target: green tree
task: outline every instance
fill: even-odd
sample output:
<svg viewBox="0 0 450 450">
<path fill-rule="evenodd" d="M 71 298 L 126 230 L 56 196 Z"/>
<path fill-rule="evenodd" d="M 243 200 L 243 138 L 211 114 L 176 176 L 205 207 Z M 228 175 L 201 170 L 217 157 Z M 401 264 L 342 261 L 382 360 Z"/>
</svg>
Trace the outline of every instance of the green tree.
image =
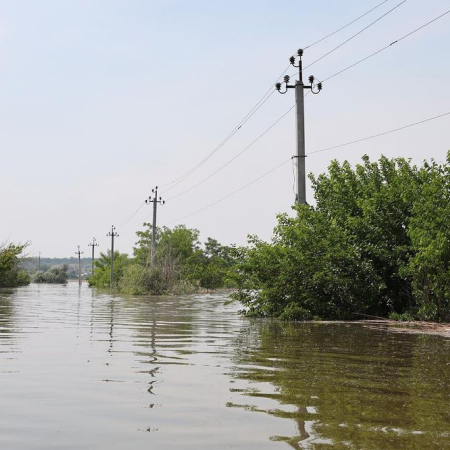
<svg viewBox="0 0 450 450">
<path fill-rule="evenodd" d="M 0 287 L 14 287 L 26 285 L 30 284 L 30 278 L 27 272 L 20 268 L 20 256 L 27 245 L 19 245 L 9 244 L 0 246 Z"/>
<path fill-rule="evenodd" d="M 216 239 L 208 238 L 204 245 L 205 249 L 204 252 L 205 260 L 200 280 L 201 286 L 209 289 L 213 289 L 223 287 L 234 287 L 231 272 L 235 263 L 235 260 L 233 256 L 233 248 L 229 246 L 222 246 Z"/>
<path fill-rule="evenodd" d="M 379 292 L 381 282 L 368 264 L 361 261 L 361 252 L 352 245 L 351 238 L 343 229 L 335 224 L 331 224 L 325 215 L 308 206 L 296 207 L 298 217 L 290 218 L 285 214 L 279 216 L 279 224 L 275 230 L 273 243 L 266 243 L 253 236 L 250 240 L 251 247 L 243 252 L 241 263 L 238 265 L 239 281 L 239 290 L 233 295 L 246 306 L 247 314 L 254 315 L 272 316 L 288 319 L 306 320 L 315 317 L 327 317 L 336 319 L 355 318 L 354 313 L 368 311 L 372 302 Z"/>
<path fill-rule="evenodd" d="M 110 287 L 110 279 L 111 253 L 109 249 L 107 253 L 101 252 L 99 257 L 94 263 L 94 274 L 88 279 L 89 286 L 104 288 Z M 119 289 L 121 279 L 124 275 L 125 269 L 130 262 L 127 254 L 114 251 L 114 288 Z"/>
<path fill-rule="evenodd" d="M 341 165 L 335 160 L 330 165 L 327 174 L 323 174 L 316 178 L 311 177 L 317 203 L 317 210 L 324 214 L 347 232 L 351 238 L 353 245 L 360 249 L 362 260 L 370 263 L 382 283 L 382 287 L 377 304 L 373 305 L 372 312 L 382 315 L 386 315 L 393 310 L 400 313 L 411 307 L 413 300 L 410 278 L 402 276 L 402 268 L 407 265 L 413 252 L 408 231 L 413 206 L 420 195 L 421 179 L 418 169 L 405 159 L 399 158 L 390 160 L 383 156 L 378 162 L 370 162 L 369 157 L 363 156 L 363 163 L 352 169 L 349 163 L 345 162 Z"/>
<path fill-rule="evenodd" d="M 53 267 L 45 271 L 40 271 L 35 273 L 33 277 L 33 282 L 36 283 L 61 284 L 67 283 L 68 279 L 68 267 L 67 263 L 57 267 Z"/>
<path fill-rule="evenodd" d="M 143 224 L 144 230 L 139 230 L 135 233 L 138 236 L 138 240 L 133 248 L 133 254 L 136 262 L 142 265 L 150 265 L 151 259 L 152 230 L 152 224 L 145 222 Z M 157 236 L 160 234 L 161 230 L 157 228 Z"/>
<path fill-rule="evenodd" d="M 265 243 L 254 237 L 250 238 L 251 248 L 242 250 L 236 274 L 239 289 L 235 295 L 245 306 L 248 314 L 277 316 L 287 318 L 356 318 L 355 314 L 365 313 L 385 316 L 406 314 L 433 320 L 450 320 L 450 230 L 448 226 L 450 191 L 450 159 L 443 166 L 433 162 L 418 168 L 403 158 L 391 159 L 381 157 L 379 161 L 372 163 L 366 155 L 361 163 L 353 169 L 348 162 L 340 163 L 332 161 L 326 174 L 311 178 L 317 206 L 294 207 L 297 215 L 294 219 L 281 215 L 271 243 Z"/>
<path fill-rule="evenodd" d="M 228 281 L 228 270 L 233 261 L 231 255 L 230 248 L 220 245 L 216 240 L 208 238 L 203 251 L 199 239 L 199 231 L 195 229 L 190 229 L 183 225 L 176 226 L 172 229 L 164 227 L 157 230 L 155 263 L 152 265 L 150 260 L 152 240 L 152 226 L 148 223 L 144 223 L 144 229 L 137 232 L 138 240 L 133 250 L 134 259 L 126 268 L 120 283 L 120 287 L 123 292 L 134 294 L 148 293 L 158 295 L 169 293 L 184 293 L 191 292 L 200 287 L 210 289 L 224 286 Z"/>
<path fill-rule="evenodd" d="M 167 227 L 158 228 L 156 234 L 156 253 L 155 258 L 161 260 L 165 258 L 169 255 L 181 262 L 186 262 L 199 248 L 199 231 L 195 229 L 189 229 L 182 224 L 171 229 Z M 133 252 L 136 262 L 142 265 L 150 265 L 152 238 L 152 225 L 149 223 L 143 223 L 144 229 L 136 232 L 138 240 L 133 248 Z"/>
<path fill-rule="evenodd" d="M 439 164 L 432 160 L 430 164 L 425 164 L 421 171 L 422 187 L 418 201 L 414 203 L 413 214 L 408 232 L 414 249 L 414 253 L 404 271 L 412 279 L 414 294 L 417 304 L 415 310 L 419 318 L 427 320 L 450 321 L 450 229 L 449 225 L 450 209 L 450 154 L 449 152 L 446 164 Z"/>
<path fill-rule="evenodd" d="M 183 263 L 187 262 L 192 257 L 200 250 L 199 231 L 195 229 L 190 229 L 183 225 L 179 225 L 171 229 L 164 226 L 158 236 L 156 257 L 161 258 L 169 254 Z"/>
</svg>

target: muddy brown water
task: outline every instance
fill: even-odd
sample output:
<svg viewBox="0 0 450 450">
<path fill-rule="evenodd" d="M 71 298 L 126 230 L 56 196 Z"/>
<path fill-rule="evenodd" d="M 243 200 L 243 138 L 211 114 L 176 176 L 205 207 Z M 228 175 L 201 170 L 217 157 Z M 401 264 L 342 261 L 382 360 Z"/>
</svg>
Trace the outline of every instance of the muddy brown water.
<svg viewBox="0 0 450 450">
<path fill-rule="evenodd" d="M 244 319 L 236 313 L 240 306 L 228 302 L 225 295 L 203 295 L 184 297 L 147 298 L 111 296 L 71 284 L 67 286 L 32 285 L 24 288 L 0 291 L 0 450 L 80 449 L 87 450 L 162 449 L 318 449 L 450 449 L 450 341 L 446 337 L 395 333 L 358 324 L 306 324 Z"/>
</svg>

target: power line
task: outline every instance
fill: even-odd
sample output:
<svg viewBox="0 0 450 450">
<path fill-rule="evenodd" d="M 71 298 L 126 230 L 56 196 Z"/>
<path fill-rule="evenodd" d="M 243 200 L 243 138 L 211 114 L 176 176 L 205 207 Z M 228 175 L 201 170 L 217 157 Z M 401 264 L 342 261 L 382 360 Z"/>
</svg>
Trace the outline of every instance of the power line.
<svg viewBox="0 0 450 450">
<path fill-rule="evenodd" d="M 199 213 L 223 201 L 240 192 L 265 177 L 292 160 L 292 158 L 289 158 L 263 174 L 238 189 L 208 205 L 202 208 L 169 223 L 170 224 L 183 220 Z M 371 139 L 398 131 L 421 124 L 446 116 L 450 115 L 450 111 L 445 113 L 425 119 L 421 121 L 406 125 L 395 129 L 380 133 L 360 139 L 342 144 L 307 153 L 309 155 L 329 150 L 338 148 Z"/>
<path fill-rule="evenodd" d="M 126 224 L 131 221 L 132 218 L 145 206 L 145 202 L 142 202 L 138 209 L 127 219 L 118 226 L 121 228 L 123 228 L 125 224 Z"/>
<path fill-rule="evenodd" d="M 450 115 L 450 111 L 442 114 L 435 116 L 416 122 L 397 128 L 366 137 L 352 141 L 325 148 L 318 150 L 312 151 L 307 154 L 310 155 L 339 148 L 361 142 L 376 138 L 385 135 L 389 134 L 409 128 L 418 125 L 435 120 L 442 117 Z"/>
<path fill-rule="evenodd" d="M 286 113 L 268 129 L 247 147 L 213 173 L 201 181 L 190 188 L 168 199 L 172 200 L 181 196 L 191 191 L 205 182 L 222 170 L 252 146 L 256 142 L 268 131 L 280 121 L 287 113 Z M 406 2 L 408 0 L 404 0 L 381 16 L 348 39 L 341 44 L 304 68 L 309 67 L 318 61 L 324 58 L 363 32 Z M 217 148 L 193 168 L 189 171 L 167 190 L 165 191 L 166 193 L 188 177 L 211 157 L 239 130 L 237 129 L 230 135 Z M 270 96 L 266 98 L 267 94 L 271 91 L 268 91 L 262 98 L 263 102 L 257 108 L 254 112 L 261 107 Z M 372 8 L 366 15 L 375 8 Z M 384 2 L 377 6 L 381 6 Z M 249 120 L 250 116 L 246 121 Z M 287 69 L 283 72 L 285 73 Z"/>
<path fill-rule="evenodd" d="M 371 9 L 355 19 L 340 28 L 329 34 L 323 37 L 309 45 L 303 48 L 305 50 L 317 44 L 338 33 L 367 15 L 384 4 L 390 0 L 384 0 L 384 1 L 380 3 Z"/>
<path fill-rule="evenodd" d="M 362 59 L 352 64 L 330 76 L 324 79 L 322 82 L 326 82 L 333 78 L 363 62 L 375 56 L 385 50 L 386 50 L 394 45 L 410 36 L 420 30 L 424 28 L 443 17 L 450 13 L 450 10 L 449 10 L 438 16 L 426 23 L 415 29 L 403 36 L 395 40 L 389 44 L 373 53 Z"/>
<path fill-rule="evenodd" d="M 392 42 L 388 45 L 360 60 L 324 79 L 323 82 L 327 81 L 356 66 L 380 53 L 385 50 L 431 24 L 450 13 L 450 9 L 440 15 Z M 444 114 L 427 119 L 392 130 L 357 140 L 324 149 L 321 149 L 307 154 L 312 154 L 333 149 L 370 139 L 397 131 L 436 119 L 450 114 L 450 113 L 444 113 Z M 251 146 L 258 140 L 270 129 L 290 112 L 294 108 L 295 104 L 273 124 L 258 138 L 249 145 Z M 239 189 L 238 192 L 244 189 L 248 186 L 256 182 L 281 166 L 278 166 Z M 207 208 L 215 204 L 224 200 L 235 193 L 236 191 L 208 206 L 189 215 L 177 220 L 180 220 L 202 211 Z M 266 93 L 251 111 L 256 107 L 264 100 L 268 93 Z M 129 220 L 141 209 L 143 205 L 131 216 Z M 223 168 L 223 167 L 207 178 L 208 179 Z M 240 152 L 233 160 L 241 154 L 244 152 Z M 172 199 L 182 195 L 182 193 L 172 198 Z M 199 183 L 198 185 L 203 183 L 206 179 Z M 197 185 L 192 188 L 189 191 L 198 186 Z M 228 165 L 231 161 L 225 164 Z M 316 44 L 314 43 L 309 46 Z M 400 3 L 397 7 L 401 5 Z M 246 116 L 248 117 L 250 113 Z"/>
<path fill-rule="evenodd" d="M 199 168 L 204 164 L 228 142 L 250 119 L 267 101 L 273 93 L 272 87 L 271 87 L 236 126 L 209 154 L 194 166 L 182 175 L 171 182 L 160 187 L 171 186 L 163 192 L 168 192 L 186 179 Z M 332 33 L 305 47 L 309 48 L 346 28 L 367 15 L 385 3 L 390 0 L 385 0 L 371 9 Z M 401 3 L 370 24 L 355 35 L 319 59 L 322 59 L 352 39 L 398 7 L 408 0 L 403 0 Z M 289 64 L 275 81 L 278 82 L 288 69 L 290 66 Z M 308 67 L 318 61 L 317 59 L 315 62 L 311 63 Z"/>
<path fill-rule="evenodd" d="M 201 185 L 221 171 L 245 152 L 264 136 L 269 131 L 281 121 L 295 106 L 295 104 L 271 125 L 257 138 L 230 160 L 204 179 L 190 188 L 168 199 L 172 200 L 181 196 L 191 191 Z M 450 10 L 421 26 L 401 37 L 387 46 L 359 61 L 341 70 L 335 74 L 323 80 L 323 82 L 327 81 L 370 58 L 413 34 L 418 31 L 429 25 L 450 12 Z M 310 92 L 308 91 L 306 95 Z"/>
<path fill-rule="evenodd" d="M 175 199 L 191 191 L 205 182 L 214 176 L 221 171 L 249 149 L 274 127 L 295 107 L 293 106 L 273 123 L 262 133 L 254 140 L 242 150 L 231 159 L 207 177 L 187 190 L 180 193 L 170 198 L 169 200 Z"/>
<path fill-rule="evenodd" d="M 198 163 L 188 171 L 180 177 L 172 182 L 162 186 L 172 185 L 167 189 L 163 192 L 167 193 L 187 178 L 205 163 L 227 143 L 250 119 L 269 99 L 273 95 L 273 91 L 271 87 L 264 95 L 255 105 L 250 111 L 227 136 L 217 147 Z M 285 73 L 286 69 L 282 72 Z"/>
<path fill-rule="evenodd" d="M 273 168 L 261 175 L 255 179 L 236 190 L 225 196 L 202 208 L 192 213 L 182 217 L 169 223 L 170 224 L 180 221 L 197 214 L 219 203 L 240 192 L 256 182 L 270 174 L 290 161 L 293 158 L 289 158 Z"/>
<path fill-rule="evenodd" d="M 349 42 L 372 26 L 392 12 L 398 8 L 406 2 L 408 0 L 403 0 L 398 4 L 394 7 L 382 15 L 352 36 L 317 59 L 315 60 L 311 63 L 307 65 L 304 69 L 311 67 L 313 65 L 326 57 L 343 46 L 344 45 Z"/>
</svg>

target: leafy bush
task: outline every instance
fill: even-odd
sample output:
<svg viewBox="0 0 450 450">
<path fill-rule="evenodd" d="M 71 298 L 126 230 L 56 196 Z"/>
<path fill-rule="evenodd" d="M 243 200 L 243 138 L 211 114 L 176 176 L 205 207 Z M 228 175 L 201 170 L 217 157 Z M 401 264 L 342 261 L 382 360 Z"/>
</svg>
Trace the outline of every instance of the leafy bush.
<svg viewBox="0 0 450 450">
<path fill-rule="evenodd" d="M 99 258 L 94 263 L 94 272 L 88 280 L 89 286 L 104 288 L 110 287 L 110 276 L 111 256 L 111 252 L 109 251 L 106 253 L 101 252 Z M 114 289 L 118 289 L 126 268 L 129 263 L 129 259 L 127 254 L 121 253 L 115 250 L 114 255 L 114 268 L 113 272 L 114 278 Z"/>
<path fill-rule="evenodd" d="M 450 152 L 446 163 L 439 164 L 433 161 L 418 168 L 405 159 L 388 159 L 384 157 L 374 164 L 365 156 L 362 163 L 353 168 L 347 163 L 331 162 L 327 173 L 311 179 L 317 206 L 294 206 L 296 218 L 280 215 L 272 242 L 266 243 L 253 236 L 249 238 L 250 247 L 241 249 L 235 275 L 238 291 L 232 296 L 242 302 L 247 314 L 302 319 L 313 316 L 330 319 L 357 318 L 356 314 L 372 314 L 386 317 L 393 314 L 405 317 L 409 315 L 428 320 L 450 320 L 450 228 L 447 221 L 450 216 Z"/>
<path fill-rule="evenodd" d="M 304 321 L 308 321 L 313 319 L 313 317 L 309 311 L 305 309 L 294 303 L 290 303 L 285 307 L 283 311 L 280 315 L 279 318 L 283 320 L 291 320 Z"/>
<path fill-rule="evenodd" d="M 0 246 L 0 287 L 14 287 L 26 285 L 30 284 L 30 278 L 27 272 L 21 269 L 20 264 L 20 256 L 27 245 L 19 245 L 9 244 Z"/>
<path fill-rule="evenodd" d="M 68 279 L 68 265 L 65 264 L 60 266 L 51 268 L 45 271 L 46 272 L 40 271 L 36 272 L 33 277 L 33 282 L 36 283 L 61 284 L 67 283 Z"/>
<path fill-rule="evenodd" d="M 410 322 L 415 320 L 415 318 L 411 313 L 407 312 L 400 314 L 394 312 L 390 314 L 389 315 L 389 319 L 397 321 L 406 322 Z"/>
<path fill-rule="evenodd" d="M 192 293 L 200 288 L 213 289 L 233 284 L 229 277 L 229 271 L 234 263 L 231 248 L 221 245 L 215 240 L 210 238 L 206 241 L 204 250 L 200 246 L 198 230 L 186 228 L 183 224 L 172 229 L 165 227 L 157 230 L 157 244 L 154 264 L 152 265 L 150 260 L 152 237 L 152 228 L 150 224 L 144 223 L 145 229 L 136 233 L 139 238 L 134 249 L 134 259 L 125 272 L 120 284 L 120 288 L 123 292 L 138 294 L 148 293 L 154 295 Z"/>
<path fill-rule="evenodd" d="M 298 214 L 297 218 L 290 218 L 286 215 L 279 216 L 279 224 L 275 231 L 274 244 L 265 243 L 254 237 L 250 238 L 251 247 L 244 251 L 239 268 L 240 285 L 238 291 L 231 295 L 247 307 L 248 314 L 286 318 L 294 313 L 294 306 L 306 317 L 318 316 L 325 318 L 331 317 L 336 319 L 353 318 L 354 311 L 368 311 L 372 300 L 379 293 L 381 282 L 369 265 L 361 261 L 360 251 L 352 245 L 350 236 L 338 226 L 330 224 L 326 216 L 307 206 L 297 208 Z"/>
<path fill-rule="evenodd" d="M 120 290 L 125 293 L 137 295 L 149 294 L 156 295 L 162 295 L 171 293 L 174 287 L 180 280 L 180 269 L 176 259 L 166 254 L 164 258 L 160 257 L 153 266 L 143 266 L 137 263 L 133 263 L 127 266 L 120 281 Z"/>
<path fill-rule="evenodd" d="M 420 196 L 412 207 L 412 215 L 408 232 L 414 251 L 404 271 L 405 275 L 411 278 L 413 291 L 416 302 L 415 308 L 418 318 L 425 320 L 433 320 L 450 321 L 450 228 L 449 224 L 450 210 L 450 151 L 447 158 L 447 164 L 438 164 L 432 160 L 431 164 L 426 163 L 420 172 L 421 182 Z"/>
<path fill-rule="evenodd" d="M 183 224 L 172 229 L 165 227 L 157 230 L 156 237 L 156 251 L 154 264 L 151 262 L 152 228 L 150 224 L 144 223 L 144 230 L 137 232 L 138 240 L 133 250 L 133 258 L 115 251 L 114 288 L 121 292 L 133 295 L 142 295 L 149 294 L 156 295 L 193 293 L 200 288 L 213 289 L 220 287 L 233 285 L 233 281 L 230 277 L 230 270 L 234 264 L 232 248 L 220 245 L 216 240 L 208 238 L 204 249 L 201 248 L 198 230 L 186 228 Z M 95 265 L 94 275 L 89 278 L 89 286 L 104 287 L 109 287 L 110 279 L 110 254 L 101 254 Z"/>
<path fill-rule="evenodd" d="M 148 283 L 148 272 L 145 267 L 139 264 L 130 264 L 125 268 L 123 276 L 120 281 L 120 289 L 122 293 L 133 295 L 144 295 L 148 293 L 147 285 Z"/>
</svg>

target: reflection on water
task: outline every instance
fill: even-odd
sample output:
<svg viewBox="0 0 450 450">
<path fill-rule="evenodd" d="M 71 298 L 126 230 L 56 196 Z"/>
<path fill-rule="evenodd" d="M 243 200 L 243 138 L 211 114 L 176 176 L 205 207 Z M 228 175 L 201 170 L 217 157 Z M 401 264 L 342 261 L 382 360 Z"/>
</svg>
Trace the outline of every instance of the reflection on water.
<svg viewBox="0 0 450 450">
<path fill-rule="evenodd" d="M 260 321 L 247 326 L 238 339 L 241 350 L 235 359 L 237 368 L 231 375 L 251 388 L 244 392 L 248 409 L 294 420 L 297 424 L 297 436 L 276 435 L 271 439 L 286 442 L 293 448 L 331 448 L 353 448 L 357 449 L 370 448 L 390 449 L 409 448 L 431 449 L 450 448 L 450 341 L 435 336 L 401 335 L 365 328 L 358 324 L 282 324 L 275 322 Z M 260 408 L 260 400 L 269 398 L 278 404 Z M 271 394 L 264 386 L 268 384 L 274 388 Z M 250 370 L 249 364 L 255 364 Z"/>
<path fill-rule="evenodd" d="M 242 319 L 237 314 L 238 305 L 228 303 L 221 294 L 173 298 L 131 298 L 113 297 L 71 284 L 67 286 L 34 285 L 11 291 L 0 291 L 0 448 L 11 450 L 60 449 L 175 449 L 361 449 L 450 449 L 450 342 L 441 337 L 395 334 L 354 324 L 302 324 Z"/>
</svg>

